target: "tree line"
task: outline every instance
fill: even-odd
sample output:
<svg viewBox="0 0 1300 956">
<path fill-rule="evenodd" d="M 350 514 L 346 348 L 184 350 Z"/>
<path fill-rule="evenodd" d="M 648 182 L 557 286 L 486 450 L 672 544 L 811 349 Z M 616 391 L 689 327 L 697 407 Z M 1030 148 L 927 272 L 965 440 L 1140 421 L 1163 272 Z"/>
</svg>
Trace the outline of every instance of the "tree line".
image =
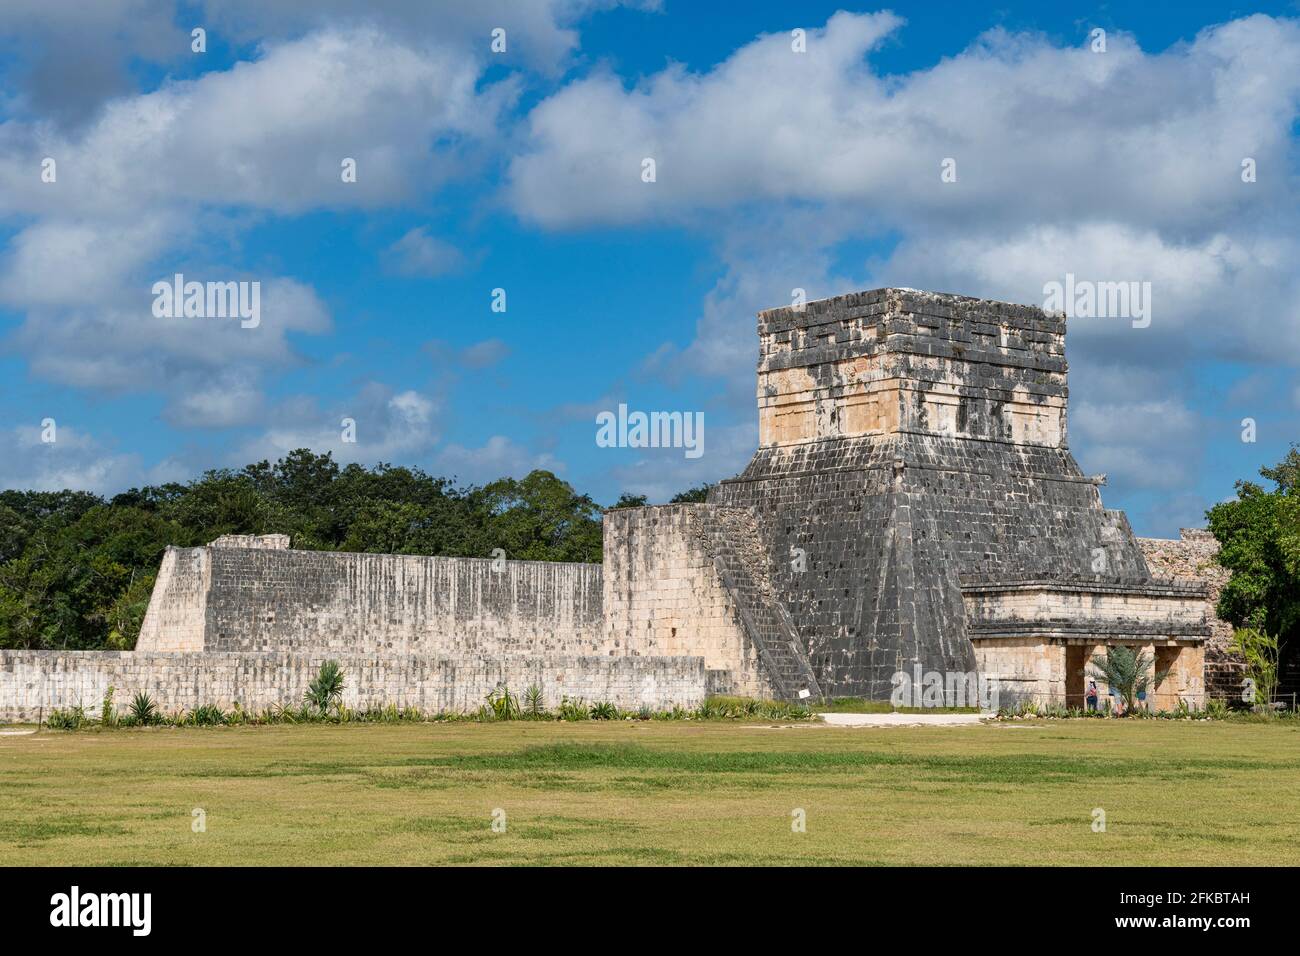
<svg viewBox="0 0 1300 956">
<path fill-rule="evenodd" d="M 298 549 L 472 557 L 489 557 L 497 547 L 519 560 L 599 562 L 602 556 L 601 506 L 550 472 L 537 469 L 522 479 L 504 478 L 481 486 L 465 485 L 409 467 L 340 465 L 329 455 L 298 448 L 273 464 L 266 460 L 238 469 L 210 470 L 194 481 L 135 488 L 108 498 L 82 491 L 0 491 L 0 648 L 65 649 L 129 649 L 134 647 L 165 547 L 204 545 L 224 534 L 287 533 Z M 672 502 L 704 501 L 707 484 L 676 495 Z M 622 495 L 615 507 L 646 503 L 644 497 Z"/>
</svg>

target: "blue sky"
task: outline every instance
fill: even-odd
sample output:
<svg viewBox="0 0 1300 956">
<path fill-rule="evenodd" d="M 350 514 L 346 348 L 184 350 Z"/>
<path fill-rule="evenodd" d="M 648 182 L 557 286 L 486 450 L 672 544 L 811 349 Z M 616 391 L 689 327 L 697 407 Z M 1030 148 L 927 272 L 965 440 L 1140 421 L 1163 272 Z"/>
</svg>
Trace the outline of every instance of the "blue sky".
<svg viewBox="0 0 1300 956">
<path fill-rule="evenodd" d="M 604 503 L 629 490 L 657 499 L 740 470 L 756 444 L 754 311 L 787 302 L 796 285 L 813 297 L 894 284 L 1041 304 L 1043 284 L 1069 271 L 1098 280 L 1152 281 L 1152 327 L 1082 318 L 1071 323 L 1071 446 L 1085 471 L 1110 473 L 1105 504 L 1126 509 L 1138 533 L 1173 535 L 1299 436 L 1296 162 L 1300 37 L 1296 4 L 911 4 L 845 9 L 839 4 L 562 2 L 453 4 L 330 0 L 315 5 L 109 1 L 93 6 L 20 0 L 0 10 L 0 389 L 11 422 L 0 436 L 0 480 L 7 487 L 82 487 L 104 493 L 312 447 L 347 460 L 409 464 L 476 482 L 548 467 Z M 158 320 L 150 315 L 151 283 L 179 271 L 199 280 L 262 282 L 264 321 L 256 330 L 218 319 Z M 596 447 L 594 414 L 623 401 L 633 408 L 705 412 L 705 455 Z M 956 157 L 959 182 L 940 186 L 939 161 Z M 341 158 L 357 158 L 357 183 L 340 182 Z M 657 159 L 657 182 L 639 181 L 643 156 Z M 192 27 L 207 29 L 207 52 L 190 52 Z M 57 182 L 40 182 L 42 158 L 57 160 Z M 1242 183 L 1241 158 L 1257 160 L 1258 181 Z M 356 443 L 341 441 L 341 418 L 356 420 Z M 789 49 L 794 28 L 807 30 L 806 53 Z M 507 31 L 504 55 L 488 48 L 496 27 Z M 58 441 L 39 441 L 45 418 L 57 422 Z M 1242 442 L 1242 418 L 1256 420 L 1257 441 Z M 494 288 L 506 289 L 507 311 L 490 310 Z M 1090 49 L 1093 29 L 1106 30 L 1106 51 Z"/>
</svg>

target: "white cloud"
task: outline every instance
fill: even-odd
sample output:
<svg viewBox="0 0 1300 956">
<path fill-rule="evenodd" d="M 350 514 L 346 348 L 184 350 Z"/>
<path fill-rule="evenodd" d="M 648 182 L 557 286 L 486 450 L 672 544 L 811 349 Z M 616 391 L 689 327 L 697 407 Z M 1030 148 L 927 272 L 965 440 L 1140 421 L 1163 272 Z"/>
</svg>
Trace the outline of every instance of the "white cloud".
<svg viewBox="0 0 1300 956">
<path fill-rule="evenodd" d="M 6 79 L 5 87 L 13 94 L 10 109 L 28 111 L 71 125 L 85 120 L 107 99 L 126 92 L 130 85 L 129 65 L 134 59 L 168 63 L 189 54 L 189 36 L 172 19 L 173 10 L 155 0 L 96 0 L 92 3 L 51 3 L 46 0 L 8 0 L 0 6 L 0 45 L 8 47 L 9 58 L 0 58 Z"/>
<path fill-rule="evenodd" d="M 428 227 L 418 227 L 410 230 L 387 248 L 385 255 L 389 268 L 400 274 L 418 277 L 434 277 L 459 271 L 465 267 L 467 260 L 464 254 L 452 244 L 429 234 Z"/>
<path fill-rule="evenodd" d="M 332 452 L 337 461 L 372 465 L 381 461 L 407 460 L 427 453 L 438 441 L 437 421 L 440 405 L 434 398 L 412 390 L 397 392 L 382 384 L 371 382 L 349 399 L 332 402 L 328 410 L 322 409 L 315 399 L 302 396 L 283 402 L 264 416 L 269 425 L 263 432 L 234 451 L 230 457 L 231 463 L 242 464 L 262 459 L 274 460 L 293 449 L 305 447 L 319 453 Z M 346 441 L 344 419 L 355 422 L 354 441 Z"/>
<path fill-rule="evenodd" d="M 1127 488 L 1179 489 L 1191 485 L 1200 464 L 1199 444 L 1204 434 L 1204 425 L 1197 414 L 1178 400 L 1171 399 L 1116 403 L 1076 400 L 1069 412 L 1070 435 L 1081 437 L 1086 450 L 1079 453 L 1089 471 L 1100 471 Z"/>
<path fill-rule="evenodd" d="M 254 376 L 240 369 L 218 371 L 214 376 L 193 376 L 188 379 L 193 383 L 187 388 L 183 382 L 178 382 L 173 400 L 165 415 L 170 424 L 183 428 L 228 428 L 254 423 L 264 412 L 264 398 Z"/>
<path fill-rule="evenodd" d="M 1079 47 L 1060 48 L 1039 36 L 990 31 L 963 53 L 899 78 L 881 76 L 864 58 L 903 23 L 894 14 L 835 14 L 821 30 L 810 30 L 806 54 L 792 53 L 788 33 L 761 36 L 708 72 L 696 74 L 676 64 L 630 88 L 605 71 L 568 85 L 530 113 L 528 150 L 510 164 L 510 195 L 520 214 L 547 225 L 668 220 L 762 202 L 851 203 L 871 212 L 875 229 L 929 222 L 1099 218 L 1194 229 L 1248 212 L 1265 213 L 1273 200 L 1290 200 L 1286 161 L 1300 89 L 1300 25 L 1259 15 L 1217 27 L 1163 54 L 1145 54 L 1130 36 L 1112 33 L 1104 55 Z M 1241 158 L 1252 156 L 1270 173 L 1248 188 L 1239 178 Z M 957 161 L 958 182 L 941 183 L 940 163 L 949 156 Z M 656 159 L 657 182 L 641 182 L 641 161 Z"/>
<path fill-rule="evenodd" d="M 510 80 L 479 87 L 480 65 L 466 51 L 438 46 L 415 49 L 372 28 L 328 28 L 291 41 L 268 45 L 260 58 L 190 80 L 170 83 L 151 93 L 113 100 L 87 129 L 67 134 L 41 124 L 6 123 L 0 132 L 0 212 L 128 215 L 160 203 L 219 203 L 290 212 L 319 207 L 351 207 L 390 203 L 440 184 L 465 167 L 467 146 L 494 133 L 501 109 L 508 104 L 516 84 Z M 38 181 L 41 158 L 49 156 L 58 162 L 58 182 L 47 184 Z M 346 157 L 357 161 L 356 182 L 343 182 L 341 163 Z"/>
<path fill-rule="evenodd" d="M 493 435 L 481 447 L 468 447 L 454 443 L 446 445 L 434 457 L 434 467 L 438 473 L 456 477 L 460 482 L 483 483 L 504 477 L 521 477 L 538 468 L 561 474 L 565 470 L 563 464 L 550 454 L 531 452 L 506 436 Z"/>
<path fill-rule="evenodd" d="M 133 454 L 121 454 L 110 451 L 85 431 L 70 424 L 56 423 L 53 442 L 42 441 L 44 428 L 36 425 L 16 427 L 0 436 L 0 487 L 35 491 L 80 490 L 101 494 L 112 493 L 139 482 L 142 472 L 139 457 Z"/>
<path fill-rule="evenodd" d="M 1289 266 L 1300 254 L 1300 237 L 1261 230 L 1245 230 L 1235 235 L 1215 232 L 1195 241 L 1165 236 L 1152 229 L 1114 223 L 1088 222 L 1065 224 L 1036 224 L 1000 232 L 972 231 L 945 234 L 929 231 L 907 237 L 888 260 L 873 269 L 875 279 L 891 283 L 1043 305 L 1045 282 L 1064 282 L 1067 272 L 1089 281 L 1138 281 L 1151 283 L 1151 322 L 1148 328 L 1134 328 L 1130 320 L 1074 318 L 1067 323 L 1071 357 L 1130 355 L 1157 365 L 1199 353 L 1268 362 L 1300 355 L 1300 279 Z"/>
</svg>

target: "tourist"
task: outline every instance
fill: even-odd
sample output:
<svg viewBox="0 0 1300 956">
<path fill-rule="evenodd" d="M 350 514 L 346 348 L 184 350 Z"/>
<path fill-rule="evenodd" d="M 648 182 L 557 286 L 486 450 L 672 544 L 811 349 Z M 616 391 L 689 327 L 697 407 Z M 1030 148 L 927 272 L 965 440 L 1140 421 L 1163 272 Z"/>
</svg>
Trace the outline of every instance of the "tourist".
<svg viewBox="0 0 1300 956">
<path fill-rule="evenodd" d="M 1086 703 L 1088 712 L 1095 712 L 1098 708 L 1098 689 L 1095 680 L 1089 679 L 1086 695 Z"/>
</svg>

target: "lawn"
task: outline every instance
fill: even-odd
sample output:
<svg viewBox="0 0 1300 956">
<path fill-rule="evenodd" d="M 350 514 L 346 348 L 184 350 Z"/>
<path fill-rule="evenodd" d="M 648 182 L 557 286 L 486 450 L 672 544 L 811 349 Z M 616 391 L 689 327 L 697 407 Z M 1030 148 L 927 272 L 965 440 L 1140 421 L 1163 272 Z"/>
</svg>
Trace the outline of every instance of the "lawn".
<svg viewBox="0 0 1300 956">
<path fill-rule="evenodd" d="M 955 727 L 852 729 L 815 726 L 776 728 L 725 722 L 470 723 L 162 729 L 0 736 L 0 864 L 1212 864 L 1294 864 L 1300 834 L 1300 724 L 1076 720 Z M 1094 807 L 1106 811 L 1106 832 L 1093 832 Z M 804 811 L 807 832 L 791 832 L 794 810 Z M 206 832 L 193 832 L 194 809 L 203 810 Z M 504 832 L 493 832 L 493 813 L 504 810 Z"/>
</svg>

